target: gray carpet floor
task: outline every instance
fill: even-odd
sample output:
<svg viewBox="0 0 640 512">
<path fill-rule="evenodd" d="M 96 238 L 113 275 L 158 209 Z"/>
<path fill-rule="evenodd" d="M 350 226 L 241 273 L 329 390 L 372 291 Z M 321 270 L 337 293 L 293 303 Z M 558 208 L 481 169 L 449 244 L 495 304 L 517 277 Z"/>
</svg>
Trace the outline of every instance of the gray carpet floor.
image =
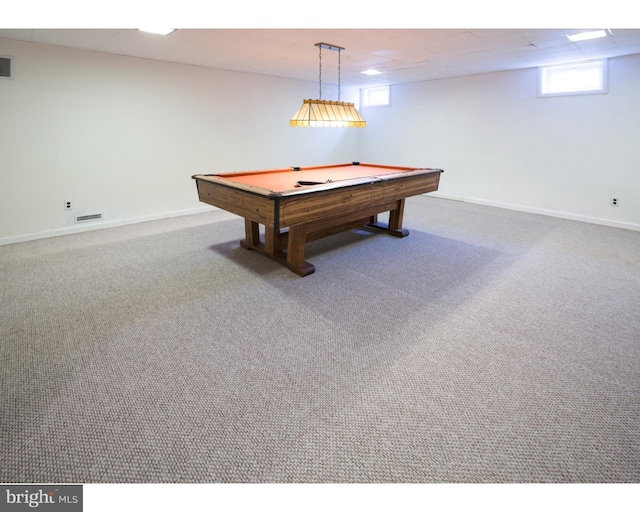
<svg viewBox="0 0 640 512">
<path fill-rule="evenodd" d="M 266 257 L 238 247 L 244 231 L 243 221 L 223 210 L 0 247 L 0 481 L 7 482 L 576 482 L 640 482 L 640 233 L 424 196 L 407 199 L 404 225 L 412 233 L 404 240 L 357 230 L 308 244 L 307 259 L 316 265 L 316 273 L 302 279 Z"/>
</svg>

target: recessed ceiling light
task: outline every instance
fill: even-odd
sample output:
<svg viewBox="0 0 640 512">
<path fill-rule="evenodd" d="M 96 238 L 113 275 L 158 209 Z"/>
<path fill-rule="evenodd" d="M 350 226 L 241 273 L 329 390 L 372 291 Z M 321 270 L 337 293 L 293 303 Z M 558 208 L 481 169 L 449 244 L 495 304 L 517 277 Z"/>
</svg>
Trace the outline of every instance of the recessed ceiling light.
<svg viewBox="0 0 640 512">
<path fill-rule="evenodd" d="M 596 31 L 584 32 L 572 35 L 567 35 L 568 39 L 574 42 L 606 37 L 608 33 L 604 30 L 598 30 Z"/>
<path fill-rule="evenodd" d="M 138 30 L 140 31 L 157 34 L 162 35 L 168 35 L 172 33 L 178 29 L 172 28 L 139 28 Z"/>
<path fill-rule="evenodd" d="M 382 74 L 383 72 L 373 69 L 370 69 L 363 71 L 360 73 L 367 75 L 375 75 Z"/>
</svg>

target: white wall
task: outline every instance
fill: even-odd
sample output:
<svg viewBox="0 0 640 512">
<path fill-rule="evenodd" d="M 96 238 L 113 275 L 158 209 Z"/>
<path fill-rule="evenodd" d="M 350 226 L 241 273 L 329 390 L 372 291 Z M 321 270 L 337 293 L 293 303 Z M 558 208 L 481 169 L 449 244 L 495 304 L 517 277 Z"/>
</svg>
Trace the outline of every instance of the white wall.
<svg viewBox="0 0 640 512">
<path fill-rule="evenodd" d="M 536 98 L 537 71 L 530 69 L 392 86 L 392 107 L 360 110 L 367 121 L 366 129 L 306 129 L 289 127 L 288 120 L 305 98 L 317 96 L 317 83 L 230 72 L 0 39 L 0 54 L 15 56 L 15 80 L 0 80 L 0 244 L 208 209 L 198 201 L 191 174 L 356 161 L 436 167 L 445 169 L 439 192 L 444 196 L 636 229 L 640 226 L 640 55 L 609 59 L 609 94 L 546 98 Z M 105 219 L 91 225 L 74 224 L 75 215 L 103 213 Z M 345 100 L 354 102 L 354 90 L 344 89 Z M 620 197 L 620 207 L 608 206 L 611 196 Z M 63 204 L 71 199 L 74 210 L 64 211 Z"/>
<path fill-rule="evenodd" d="M 537 98 L 537 70 L 529 69 L 392 86 L 392 107 L 361 109 L 368 124 L 362 135 L 364 160 L 390 164 L 444 168 L 439 190 L 442 195 L 495 205 L 640 230 L 640 55 L 609 59 L 609 92 L 605 94 Z M 619 208 L 609 206 L 612 196 L 621 198 Z"/>
<path fill-rule="evenodd" d="M 360 130 L 290 128 L 289 121 L 304 99 L 318 94 L 314 83 L 217 70 L 0 39 L 0 54 L 15 57 L 15 80 L 0 80 L 0 244 L 185 213 L 209 208 L 198 201 L 193 174 L 347 162 L 358 159 Z M 102 212 L 105 220 L 89 225 L 75 224 L 75 216 Z M 63 205 L 71 199 L 73 210 L 65 211 Z M 348 101 L 357 91 L 344 90 Z M 325 84 L 329 98 L 331 87 Z"/>
</svg>

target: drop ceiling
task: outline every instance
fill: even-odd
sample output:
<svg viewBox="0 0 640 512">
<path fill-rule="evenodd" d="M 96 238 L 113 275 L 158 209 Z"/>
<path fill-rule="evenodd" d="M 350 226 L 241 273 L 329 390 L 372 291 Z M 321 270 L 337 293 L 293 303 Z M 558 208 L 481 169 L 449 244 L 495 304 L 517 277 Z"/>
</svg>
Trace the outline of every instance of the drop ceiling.
<svg viewBox="0 0 640 512">
<path fill-rule="evenodd" d="M 165 37 L 130 29 L 0 29 L 0 54 L 2 54 L 2 39 L 9 39 L 198 66 L 317 82 L 319 71 L 318 41 L 333 44 L 346 48 L 341 53 L 341 83 L 346 86 L 359 87 L 403 83 L 452 77 L 635 54 L 640 54 L 640 29 L 612 29 L 606 38 L 577 42 L 568 41 L 567 36 L 587 29 L 399 29 L 222 29 L 181 29 Z M 338 53 L 323 49 L 323 83 L 337 83 Z M 383 72 L 379 75 L 367 76 L 360 73 L 372 67 Z"/>
</svg>

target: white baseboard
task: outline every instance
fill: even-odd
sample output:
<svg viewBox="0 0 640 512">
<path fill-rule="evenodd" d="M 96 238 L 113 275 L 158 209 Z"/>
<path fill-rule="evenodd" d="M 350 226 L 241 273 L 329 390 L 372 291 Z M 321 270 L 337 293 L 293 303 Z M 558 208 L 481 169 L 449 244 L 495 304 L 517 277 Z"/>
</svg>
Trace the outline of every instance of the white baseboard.
<svg viewBox="0 0 640 512">
<path fill-rule="evenodd" d="M 60 236 L 77 233 L 121 226 L 163 219 L 212 211 L 214 208 L 210 206 L 203 206 L 198 208 L 169 212 L 165 212 L 157 214 L 133 218 L 102 222 L 103 221 L 92 222 L 82 225 L 77 225 L 64 228 L 17 236 L 12 237 L 0 238 L 0 245 L 6 245 L 35 240 Z"/>
<path fill-rule="evenodd" d="M 0 246 L 29 241 L 65 235 L 132 224 L 211 211 L 215 209 L 209 205 L 192 209 L 169 212 L 140 217 L 104 222 L 98 222 L 29 234 L 11 237 L 0 238 Z M 625 229 L 640 231 L 640 224 L 624 222 L 601 218 L 544 209 L 467 197 L 449 195 L 438 192 L 431 192 L 428 196 L 471 203 L 536 214 Z"/>
<path fill-rule="evenodd" d="M 519 205 L 466 197 L 443 194 L 436 192 L 428 193 L 429 196 L 478 204 L 523 212 L 543 215 L 594 224 L 631 230 L 640 231 L 640 224 L 619 221 L 564 212 L 543 209 Z"/>
</svg>

